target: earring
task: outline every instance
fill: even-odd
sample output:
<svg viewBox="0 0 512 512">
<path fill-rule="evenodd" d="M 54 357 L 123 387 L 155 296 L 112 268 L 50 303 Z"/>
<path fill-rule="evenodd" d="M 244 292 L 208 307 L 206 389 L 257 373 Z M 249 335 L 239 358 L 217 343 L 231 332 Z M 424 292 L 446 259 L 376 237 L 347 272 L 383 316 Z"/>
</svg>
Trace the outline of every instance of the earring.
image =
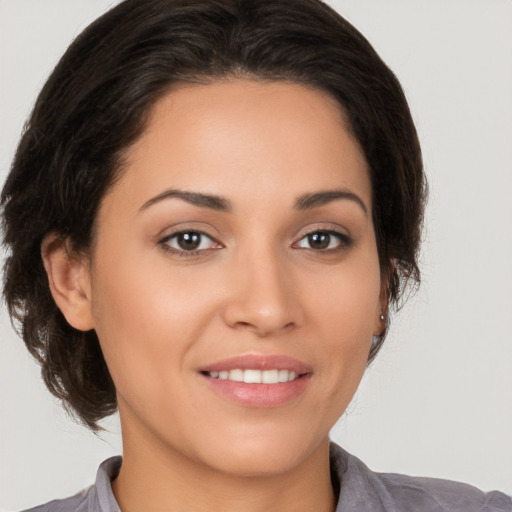
<svg viewBox="0 0 512 512">
<path fill-rule="evenodd" d="M 384 314 L 381 314 L 380 316 L 380 320 L 383 321 L 385 320 Z"/>
</svg>

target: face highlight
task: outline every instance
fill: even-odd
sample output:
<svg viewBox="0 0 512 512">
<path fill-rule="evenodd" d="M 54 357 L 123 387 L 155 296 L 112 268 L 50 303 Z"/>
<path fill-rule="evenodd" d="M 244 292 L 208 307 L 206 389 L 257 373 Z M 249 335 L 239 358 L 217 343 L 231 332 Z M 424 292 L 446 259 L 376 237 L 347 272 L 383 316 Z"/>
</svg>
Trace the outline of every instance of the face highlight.
<svg viewBox="0 0 512 512">
<path fill-rule="evenodd" d="M 90 271 L 89 301 L 93 322 L 118 394 L 125 447 L 142 445 L 147 453 L 162 453 L 225 473 L 259 475 L 289 471 L 327 444 L 329 430 L 347 407 L 364 372 L 372 336 L 381 332 L 382 285 L 371 212 L 371 185 L 364 156 L 346 126 L 337 102 L 319 91 L 291 83 L 233 80 L 205 85 L 189 85 L 175 89 L 155 105 L 143 136 L 127 151 L 125 171 L 103 201 L 97 220 L 97 236 Z"/>
</svg>

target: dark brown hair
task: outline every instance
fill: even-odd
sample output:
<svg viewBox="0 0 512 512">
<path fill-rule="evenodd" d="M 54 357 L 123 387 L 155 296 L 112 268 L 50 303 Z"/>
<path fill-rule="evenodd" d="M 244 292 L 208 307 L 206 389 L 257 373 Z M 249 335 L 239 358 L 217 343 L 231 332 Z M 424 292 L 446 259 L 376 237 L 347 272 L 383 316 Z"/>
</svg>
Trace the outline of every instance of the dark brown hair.
<svg viewBox="0 0 512 512">
<path fill-rule="evenodd" d="M 362 35 L 344 19 L 320 0 L 126 0 L 96 20 L 72 43 L 44 85 L 28 121 L 1 196 L 3 208 L 4 244 L 9 251 L 4 270 L 4 294 L 11 316 L 31 353 L 41 363 L 43 379 L 51 392 L 92 429 L 97 431 L 99 420 L 117 410 L 115 389 L 94 331 L 82 332 L 69 326 L 51 296 L 40 252 L 41 243 L 46 234 L 56 232 L 69 239 L 75 251 L 87 251 L 94 238 L 94 225 L 100 201 L 117 176 L 121 154 L 140 136 L 150 107 L 178 81 L 204 82 L 231 77 L 293 81 L 326 91 L 339 102 L 368 161 L 373 189 L 373 217 L 382 272 L 387 280 L 390 305 L 397 307 L 408 283 L 420 283 L 417 259 L 426 188 L 418 139 L 407 103 L 398 81 Z M 384 332 L 372 345 L 368 361 L 374 358 L 384 339 Z"/>
</svg>

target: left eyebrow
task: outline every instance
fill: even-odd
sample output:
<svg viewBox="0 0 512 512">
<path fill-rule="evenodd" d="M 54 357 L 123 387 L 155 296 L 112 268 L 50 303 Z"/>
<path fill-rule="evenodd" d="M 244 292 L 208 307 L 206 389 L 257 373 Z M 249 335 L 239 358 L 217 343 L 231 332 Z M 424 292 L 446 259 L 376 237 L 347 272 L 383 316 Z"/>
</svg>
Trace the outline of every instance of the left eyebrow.
<svg viewBox="0 0 512 512">
<path fill-rule="evenodd" d="M 368 215 L 368 210 L 362 199 L 354 193 L 347 190 L 329 190 L 327 191 L 322 191 L 303 195 L 298 198 L 295 204 L 295 209 L 301 210 L 305 210 L 325 205 L 333 201 L 342 199 L 343 200 L 349 200 L 354 202 L 359 205 L 366 215 Z"/>
</svg>

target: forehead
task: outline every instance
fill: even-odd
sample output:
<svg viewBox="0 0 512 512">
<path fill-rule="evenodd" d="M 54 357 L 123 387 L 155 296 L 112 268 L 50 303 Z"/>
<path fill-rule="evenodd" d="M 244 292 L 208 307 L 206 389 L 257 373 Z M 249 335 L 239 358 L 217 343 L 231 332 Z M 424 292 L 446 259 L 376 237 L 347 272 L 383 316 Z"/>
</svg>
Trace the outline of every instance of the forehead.
<svg viewBox="0 0 512 512">
<path fill-rule="evenodd" d="M 187 189 L 233 197 L 235 202 L 268 197 L 269 201 L 275 200 L 278 193 L 283 201 L 311 191 L 338 188 L 354 189 L 371 208 L 371 186 L 365 158 L 357 142 L 351 133 L 339 103 L 327 93 L 295 83 L 233 79 L 206 84 L 186 84 L 177 86 L 157 102 L 150 113 L 144 132 L 125 155 L 124 174 L 118 185 L 148 198 L 170 187 Z"/>
</svg>

